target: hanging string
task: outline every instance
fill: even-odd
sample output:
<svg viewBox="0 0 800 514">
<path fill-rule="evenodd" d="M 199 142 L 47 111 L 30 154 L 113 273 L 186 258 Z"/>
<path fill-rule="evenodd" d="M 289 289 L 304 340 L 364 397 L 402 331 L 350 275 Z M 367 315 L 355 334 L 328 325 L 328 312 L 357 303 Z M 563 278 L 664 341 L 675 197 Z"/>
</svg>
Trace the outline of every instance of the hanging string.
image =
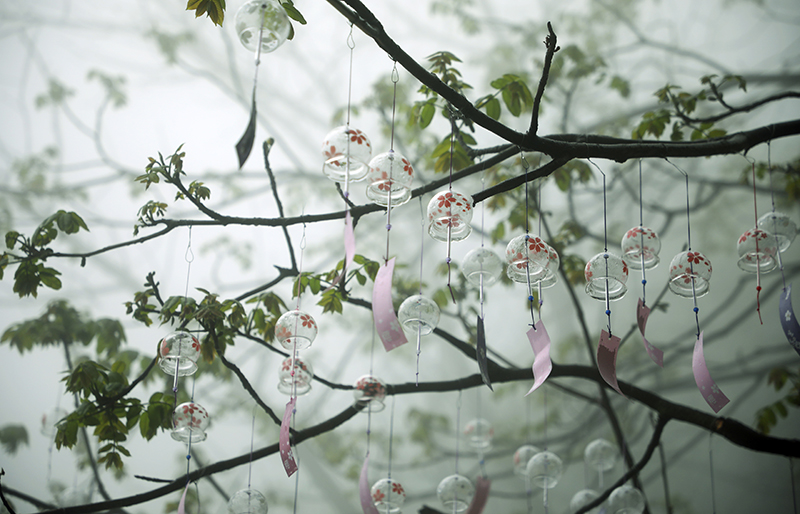
<svg viewBox="0 0 800 514">
<path fill-rule="evenodd" d="M 353 36 L 353 25 L 351 22 L 349 33 L 347 39 L 347 45 L 350 50 L 349 57 L 348 92 L 346 115 L 346 133 L 348 136 L 346 139 L 345 177 L 345 183 L 344 194 L 346 200 L 349 196 L 350 164 L 350 146 L 351 138 L 349 137 L 350 131 L 351 106 L 352 100 L 353 65 L 353 59 L 355 44 Z"/>
<path fill-rule="evenodd" d="M 542 231 L 542 221 L 541 198 L 541 189 L 542 181 L 541 179 L 537 181 L 537 197 L 538 225 L 538 229 L 537 234 L 541 239 Z M 538 287 L 538 305 L 539 317 L 541 321 L 542 314 L 541 314 L 543 303 L 542 285 L 542 281 L 539 281 L 537 285 Z"/>
<path fill-rule="evenodd" d="M 644 243 L 644 231 L 640 230 L 640 245 L 641 250 L 640 252 L 642 276 L 642 305 L 646 306 L 646 284 L 647 282 L 646 277 Z M 638 165 L 639 191 L 639 205 L 640 229 L 644 227 L 643 220 L 643 192 L 642 169 L 642 160 L 639 158 Z"/>
<path fill-rule="evenodd" d="M 295 474 L 295 487 L 294 492 L 293 511 L 292 509 L 293 514 L 297 514 L 297 510 L 299 491 L 299 480 L 300 470 L 299 461 L 300 459 L 295 447 L 294 455 L 297 460 L 298 464 L 298 468 Z"/>
<path fill-rule="evenodd" d="M 756 289 L 757 293 L 756 297 L 757 303 L 757 311 L 760 323 L 763 325 L 763 321 L 761 316 L 760 307 L 761 277 L 760 255 L 758 237 L 754 237 L 756 248 L 756 268 L 757 284 Z M 755 229 L 758 230 L 758 215 L 756 191 L 755 159 L 751 161 L 748 159 L 751 163 L 752 173 L 754 208 L 754 215 Z M 780 253 L 779 251 L 775 253 Z"/>
<path fill-rule="evenodd" d="M 611 318 L 609 283 L 608 260 L 609 255 L 608 250 L 607 195 L 606 176 L 602 169 L 590 159 L 586 159 L 602 174 L 603 192 L 603 219 L 604 241 L 605 285 L 605 296 L 607 323 L 608 332 L 609 336 L 612 336 Z"/>
<path fill-rule="evenodd" d="M 251 440 L 249 460 L 248 477 L 248 489 L 252 488 L 251 487 L 252 465 L 253 460 L 254 442 L 255 417 L 256 409 L 256 405 L 253 406 L 251 429 Z"/>
<path fill-rule="evenodd" d="M 525 235 L 526 255 L 528 254 L 529 226 L 529 205 L 528 176 L 529 166 L 521 147 L 520 150 L 520 155 L 525 177 L 524 183 L 525 209 Z M 530 259 L 527 257 L 526 270 L 527 288 L 530 314 L 531 316 L 531 322 L 530 326 L 536 330 L 535 323 L 536 323 L 534 313 L 534 298 L 532 288 L 530 273 Z"/>
<path fill-rule="evenodd" d="M 546 386 L 543 390 L 544 421 L 543 424 L 544 451 L 548 451 L 548 436 L 547 432 L 548 424 L 547 393 L 547 389 Z M 548 514 L 548 488 L 544 486 L 543 491 L 543 505 L 545 514 Z M 544 465 L 547 466 L 547 460 Z"/>
<path fill-rule="evenodd" d="M 395 403 L 396 395 L 392 395 L 392 402 L 390 416 L 389 445 L 387 478 L 389 481 L 390 486 L 387 492 L 387 498 L 386 503 L 391 506 L 391 501 L 390 497 L 393 489 L 391 479 L 392 477 L 391 472 L 392 468 L 393 446 L 393 429 L 394 421 Z"/>
<path fill-rule="evenodd" d="M 772 176 L 771 153 L 771 141 L 767 141 L 768 152 L 767 156 L 768 160 L 768 171 L 770 188 L 772 212 L 774 216 L 776 211 L 775 198 Z M 785 292 L 786 286 L 786 280 L 780 247 L 776 253 L 783 283 L 783 289 Z M 775 223 L 774 219 L 772 223 Z"/>
<path fill-rule="evenodd" d="M 447 230 L 447 254 L 446 258 L 447 270 L 447 284 L 453 303 L 456 303 L 454 293 L 451 284 L 451 244 L 452 222 L 452 206 L 448 203 L 447 208 L 450 209 Z M 449 154 L 449 182 L 448 187 L 450 192 L 452 193 L 452 185 L 453 163 L 456 127 L 454 123 L 452 123 Z M 451 117 L 453 114 L 451 110 Z"/>
<path fill-rule="evenodd" d="M 185 285 L 184 302 L 184 308 L 188 302 L 188 291 L 190 278 L 191 266 L 194 259 L 194 256 L 191 245 L 191 225 L 188 228 L 188 238 L 187 247 L 185 253 L 185 260 L 187 263 L 187 272 Z M 180 358 L 176 359 L 175 371 L 173 379 L 173 383 L 174 405 L 177 406 L 179 369 L 181 360 Z M 183 344 L 182 340 L 179 338 L 179 344 Z"/>
<path fill-rule="evenodd" d="M 385 265 L 389 261 L 389 249 L 391 225 L 392 198 L 393 194 L 393 179 L 394 157 L 394 140 L 397 90 L 397 84 L 399 77 L 397 70 L 397 63 L 395 60 L 391 75 L 391 79 L 393 83 L 393 99 L 392 104 L 391 127 L 389 172 L 388 183 L 387 206 L 387 216 L 386 227 L 387 233 L 386 242 Z"/>
<path fill-rule="evenodd" d="M 456 405 L 456 436 L 455 459 L 455 473 L 458 474 L 459 464 L 459 455 L 460 431 L 460 419 L 462 400 L 462 390 L 459 389 L 458 394 Z"/>
<path fill-rule="evenodd" d="M 421 197 L 419 197 L 421 227 L 420 234 L 420 254 L 419 277 L 418 295 L 422 296 L 423 265 L 424 253 L 425 227 L 425 216 Z M 417 322 L 417 334 L 416 357 L 416 374 L 415 383 L 418 388 L 419 385 L 419 371 L 421 348 L 421 323 Z"/>
</svg>

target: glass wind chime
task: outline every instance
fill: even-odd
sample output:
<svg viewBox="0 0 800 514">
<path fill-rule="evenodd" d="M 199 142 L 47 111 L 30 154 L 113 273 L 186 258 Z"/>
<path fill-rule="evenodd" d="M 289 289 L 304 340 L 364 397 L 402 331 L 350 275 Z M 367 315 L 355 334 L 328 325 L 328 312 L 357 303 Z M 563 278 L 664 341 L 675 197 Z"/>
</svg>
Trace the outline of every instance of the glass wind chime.
<svg viewBox="0 0 800 514">
<path fill-rule="evenodd" d="M 460 431 L 461 391 L 459 391 L 456 406 L 457 411 L 456 416 L 456 425 L 455 473 L 444 478 L 437 486 L 437 496 L 448 513 L 460 513 L 467 510 L 475 494 L 475 488 L 470 480 L 459 473 L 459 453 Z"/>
<path fill-rule="evenodd" d="M 252 469 L 252 461 L 254 441 L 255 415 L 254 411 L 251 426 L 251 436 L 250 459 L 248 470 L 248 481 L 247 488 L 238 491 L 231 496 L 227 505 L 227 514 L 268 514 L 268 503 L 265 496 L 259 491 L 251 487 Z"/>
</svg>

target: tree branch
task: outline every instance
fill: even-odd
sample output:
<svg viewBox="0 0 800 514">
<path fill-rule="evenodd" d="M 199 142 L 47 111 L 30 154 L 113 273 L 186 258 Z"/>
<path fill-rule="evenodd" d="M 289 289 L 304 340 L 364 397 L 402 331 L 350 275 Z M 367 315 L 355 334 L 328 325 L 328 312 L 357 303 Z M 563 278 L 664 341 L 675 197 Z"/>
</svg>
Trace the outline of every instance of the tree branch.
<svg viewBox="0 0 800 514">
<path fill-rule="evenodd" d="M 534 100 L 533 105 L 530 127 L 528 133 L 530 135 L 535 135 L 538 130 L 538 123 L 540 106 L 544 91 L 549 78 L 549 73 L 554 54 L 561 48 L 557 46 L 557 37 L 549 20 L 547 26 L 549 32 L 545 39 L 544 43 L 546 47 L 546 53 L 542 73 Z"/>
</svg>

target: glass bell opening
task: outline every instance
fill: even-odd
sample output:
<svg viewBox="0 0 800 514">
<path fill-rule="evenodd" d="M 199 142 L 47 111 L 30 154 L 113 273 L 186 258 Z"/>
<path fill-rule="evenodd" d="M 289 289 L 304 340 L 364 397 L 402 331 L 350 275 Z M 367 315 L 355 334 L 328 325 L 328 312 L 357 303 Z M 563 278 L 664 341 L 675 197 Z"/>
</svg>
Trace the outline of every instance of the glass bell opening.
<svg viewBox="0 0 800 514">
<path fill-rule="evenodd" d="M 661 244 L 657 234 L 650 228 L 640 226 L 632 228 L 626 232 L 621 241 L 622 257 L 631 269 L 639 270 L 644 269 L 648 270 L 656 267 L 660 261 L 658 254 L 661 248 Z"/>
<path fill-rule="evenodd" d="M 737 250 L 739 257 L 737 263 L 740 269 L 746 272 L 753 273 L 759 272 L 764 273 L 770 272 L 776 268 L 778 264 L 777 256 L 778 250 L 778 241 L 772 234 L 760 229 L 753 229 L 747 231 L 738 239 Z"/>
<path fill-rule="evenodd" d="M 177 406 L 173 414 L 173 428 L 170 436 L 175 440 L 187 443 L 190 441 L 194 444 L 204 441 L 207 436 L 205 432 L 210 421 L 208 413 L 201 405 L 191 402 L 187 402 Z"/>
<path fill-rule="evenodd" d="M 339 125 L 326 135 L 322 147 L 322 154 L 324 159 L 323 172 L 328 178 L 336 182 L 343 183 L 347 181 L 352 182 L 357 182 L 365 179 L 369 171 L 369 164 L 372 153 L 371 143 L 366 135 L 360 130 Z"/>
<path fill-rule="evenodd" d="M 159 362 L 160 367 L 166 374 L 174 376 L 177 372 L 177 376 L 187 376 L 195 373 L 198 367 L 196 363 L 199 359 L 201 352 L 200 344 L 196 338 L 187 332 L 175 332 L 168 335 L 162 339 L 159 345 L 159 353 L 161 358 Z"/>
<path fill-rule="evenodd" d="M 616 255 L 606 252 L 601 252 L 593 257 L 586 265 L 584 272 L 586 281 L 585 292 L 594 299 L 605 301 L 608 294 L 608 300 L 617 300 L 622 298 L 627 292 L 626 282 L 628 277 L 628 267 L 626 261 Z"/>
<path fill-rule="evenodd" d="M 407 159 L 398 153 L 392 151 L 376 155 L 369 163 L 369 170 L 367 176 L 368 185 L 366 191 L 367 197 L 373 202 L 382 206 L 388 206 L 391 198 L 391 206 L 395 207 L 407 203 L 411 197 L 411 188 L 413 181 L 413 167 Z"/>
<path fill-rule="evenodd" d="M 668 288 L 679 297 L 692 298 L 694 288 L 694 293 L 697 297 L 701 297 L 709 292 L 712 269 L 711 263 L 702 253 L 694 251 L 678 253 L 672 260 L 670 264 Z"/>
<path fill-rule="evenodd" d="M 259 36 L 261 40 L 261 53 L 268 53 L 274 51 L 286 41 L 291 29 L 291 23 L 288 16 L 280 3 L 275 0 L 250 0 L 241 6 L 236 14 L 234 23 L 237 35 L 243 46 L 251 51 L 255 51 L 259 45 Z"/>
</svg>

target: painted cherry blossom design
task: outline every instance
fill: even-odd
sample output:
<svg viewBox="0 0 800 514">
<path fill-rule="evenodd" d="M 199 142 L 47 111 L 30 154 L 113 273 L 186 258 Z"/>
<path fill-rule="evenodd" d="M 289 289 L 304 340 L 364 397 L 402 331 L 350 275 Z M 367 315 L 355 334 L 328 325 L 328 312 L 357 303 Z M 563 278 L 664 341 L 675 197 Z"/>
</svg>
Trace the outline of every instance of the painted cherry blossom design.
<svg viewBox="0 0 800 514">
<path fill-rule="evenodd" d="M 702 296 L 708 293 L 709 289 L 709 282 L 712 271 L 711 263 L 705 255 L 696 251 L 686 251 L 678 254 L 672 259 L 669 269 L 669 287 L 672 292 L 682 297 L 691 298 L 694 294 L 698 297 Z"/>
<path fill-rule="evenodd" d="M 752 229 L 747 231 L 738 239 L 737 250 L 739 257 L 737 264 L 744 271 L 752 273 L 760 272 L 765 273 L 776 269 L 778 264 L 777 256 L 779 249 L 778 239 L 770 233 L 760 229 Z"/>
<path fill-rule="evenodd" d="M 661 248 L 660 241 L 656 232 L 649 228 L 640 226 L 632 228 L 626 232 L 621 241 L 622 256 L 629 264 L 630 268 L 640 270 L 644 265 L 644 269 L 651 269 L 657 266 L 660 260 L 658 254 Z"/>
<path fill-rule="evenodd" d="M 159 365 L 165 373 L 175 376 L 177 370 L 178 376 L 185 376 L 193 374 L 197 369 L 197 365 L 201 352 L 201 346 L 198 340 L 186 331 L 178 331 L 170 334 L 161 340 L 159 347 L 160 360 Z"/>
<path fill-rule="evenodd" d="M 317 336 L 318 330 L 316 322 L 311 315 L 299 310 L 293 310 L 285 313 L 278 319 L 275 325 L 275 330 L 276 338 L 283 347 L 290 350 L 301 350 L 309 347 Z"/>
<path fill-rule="evenodd" d="M 470 223 L 473 215 L 472 206 L 472 198 L 467 195 L 452 191 L 443 191 L 434 196 L 428 204 L 429 233 L 434 239 L 442 241 L 457 241 L 466 238 L 471 231 Z"/>
<path fill-rule="evenodd" d="M 358 129 L 341 126 L 334 129 L 325 136 L 321 151 L 324 159 L 323 172 L 332 180 L 339 182 L 364 180 L 369 170 L 368 164 L 372 153 L 371 144 L 366 135 Z"/>
<path fill-rule="evenodd" d="M 394 207 L 405 203 L 410 200 L 413 181 L 413 169 L 409 161 L 401 155 L 393 151 L 377 154 L 370 162 L 369 166 L 367 196 L 375 203 L 386 206 L 390 203 Z"/>
</svg>

